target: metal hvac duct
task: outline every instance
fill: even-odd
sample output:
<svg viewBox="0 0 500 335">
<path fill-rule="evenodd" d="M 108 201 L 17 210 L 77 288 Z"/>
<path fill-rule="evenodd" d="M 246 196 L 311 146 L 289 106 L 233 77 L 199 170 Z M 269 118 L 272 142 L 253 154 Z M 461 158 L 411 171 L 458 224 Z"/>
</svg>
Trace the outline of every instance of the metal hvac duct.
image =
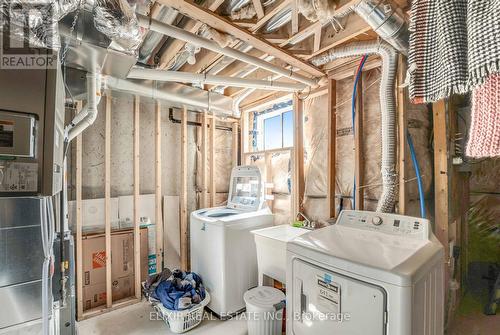
<svg viewBox="0 0 500 335">
<path fill-rule="evenodd" d="M 153 31 L 149 31 L 144 39 L 144 40 L 139 51 L 139 61 L 146 64 L 151 57 L 154 50 L 163 39 L 164 35 Z M 157 18 L 158 20 L 169 24 L 173 24 L 176 19 L 178 15 L 178 11 L 169 7 L 163 6 L 158 14 Z"/>
<path fill-rule="evenodd" d="M 361 18 L 367 22 L 378 35 L 389 43 L 400 52 L 406 55 L 408 54 L 409 44 L 409 33 L 408 26 L 404 18 L 400 9 L 389 0 L 361 0 L 361 1 L 352 7 L 352 8 Z"/>
</svg>

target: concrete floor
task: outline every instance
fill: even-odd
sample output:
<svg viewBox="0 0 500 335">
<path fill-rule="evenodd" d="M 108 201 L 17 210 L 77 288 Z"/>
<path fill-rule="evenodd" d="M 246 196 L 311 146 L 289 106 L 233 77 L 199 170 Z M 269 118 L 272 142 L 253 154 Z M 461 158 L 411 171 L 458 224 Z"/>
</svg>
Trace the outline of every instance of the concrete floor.
<svg viewBox="0 0 500 335">
<path fill-rule="evenodd" d="M 83 335 L 95 334 L 98 335 L 134 335 L 145 334 L 152 335 L 157 334 L 166 335 L 173 334 L 163 320 L 155 320 L 156 316 L 150 304 L 144 301 L 143 302 L 106 313 L 78 323 L 78 334 Z M 247 334 L 247 326 L 245 320 L 234 320 L 222 321 L 215 319 L 205 320 L 196 328 L 189 332 L 190 335 L 219 335 L 223 334 L 232 335 L 243 335 Z M 152 318 L 149 316 L 152 311 Z"/>
</svg>

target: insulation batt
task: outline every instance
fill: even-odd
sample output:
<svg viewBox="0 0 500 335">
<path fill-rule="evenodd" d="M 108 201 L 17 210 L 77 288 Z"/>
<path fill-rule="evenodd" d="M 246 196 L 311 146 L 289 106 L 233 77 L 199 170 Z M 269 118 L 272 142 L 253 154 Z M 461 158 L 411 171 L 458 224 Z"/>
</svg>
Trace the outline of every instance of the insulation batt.
<svg viewBox="0 0 500 335">
<path fill-rule="evenodd" d="M 298 6 L 299 12 L 303 14 L 308 20 L 314 22 L 318 21 L 322 22 L 326 22 L 335 16 L 335 11 L 340 0 L 298 0 Z"/>
<path fill-rule="evenodd" d="M 231 12 L 231 16 L 230 16 L 232 20 L 238 20 L 251 19 L 256 16 L 256 12 L 255 8 L 251 2 L 237 10 Z"/>
<path fill-rule="evenodd" d="M 329 218 L 329 210 L 326 197 L 327 193 L 326 157 L 328 136 L 326 130 L 328 114 L 328 100 L 326 95 L 306 100 L 304 104 L 304 139 L 305 161 L 305 195 L 304 202 L 305 214 L 313 220 L 323 220 Z M 380 181 L 382 177 L 380 168 L 381 156 L 381 125 L 379 95 L 380 81 L 380 69 L 374 69 L 363 73 L 363 153 L 364 169 L 362 186 L 364 186 L 365 209 L 374 211 L 382 192 Z M 351 113 L 351 100 L 353 85 L 353 80 L 349 78 L 337 82 L 337 180 L 336 195 L 351 196 L 354 176 L 354 146 Z M 418 105 L 408 104 L 407 109 L 409 130 L 413 138 L 423 178 L 425 195 L 428 199 L 432 188 L 432 177 L 433 173 L 432 156 L 428 146 L 428 142 L 431 127 L 429 113 L 424 105 Z M 418 190 L 413 169 L 408 169 L 407 185 L 410 202 L 415 202 L 415 212 L 418 217 Z M 344 203 L 344 208 L 350 208 L 350 202 L 346 199 Z M 335 204 L 339 205 L 338 198 Z"/>
<path fill-rule="evenodd" d="M 135 7 L 130 6 L 128 2 L 124 0 L 95 0 L 94 15 L 94 24 L 97 30 L 104 34 L 119 45 L 126 52 L 134 54 L 142 43 L 142 35 L 135 12 Z"/>
<path fill-rule="evenodd" d="M 234 40 L 233 36 L 226 34 L 223 33 L 205 24 L 200 29 L 200 35 L 208 39 L 215 41 L 220 47 L 224 48 L 231 44 Z"/>
</svg>

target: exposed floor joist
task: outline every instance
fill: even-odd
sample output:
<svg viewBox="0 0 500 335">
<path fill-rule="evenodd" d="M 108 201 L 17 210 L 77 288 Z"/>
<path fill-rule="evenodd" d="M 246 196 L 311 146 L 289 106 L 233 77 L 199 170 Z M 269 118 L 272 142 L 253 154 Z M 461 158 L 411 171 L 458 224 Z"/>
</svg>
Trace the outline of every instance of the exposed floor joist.
<svg viewBox="0 0 500 335">
<path fill-rule="evenodd" d="M 159 0 L 160 3 L 171 7 L 177 10 L 181 13 L 187 16 L 204 23 L 219 30 L 235 37 L 259 50 L 266 52 L 284 61 L 293 66 L 301 69 L 314 76 L 324 76 L 323 72 L 316 67 L 292 55 L 288 52 L 275 46 L 266 40 L 236 25 L 227 19 L 193 3 L 180 0 Z"/>
<path fill-rule="evenodd" d="M 159 68 L 163 69 L 167 67 L 174 59 L 177 54 L 183 49 L 186 43 L 180 40 L 174 40 L 167 50 L 161 55 L 160 61 Z M 202 27 L 203 23 L 198 21 L 190 20 L 184 29 L 193 33 L 195 33 Z M 213 11 L 217 10 L 222 3 L 224 3 L 224 0 L 208 0 L 205 5 L 208 10 Z M 162 1 L 158 1 L 157 3 L 162 3 Z"/>
</svg>

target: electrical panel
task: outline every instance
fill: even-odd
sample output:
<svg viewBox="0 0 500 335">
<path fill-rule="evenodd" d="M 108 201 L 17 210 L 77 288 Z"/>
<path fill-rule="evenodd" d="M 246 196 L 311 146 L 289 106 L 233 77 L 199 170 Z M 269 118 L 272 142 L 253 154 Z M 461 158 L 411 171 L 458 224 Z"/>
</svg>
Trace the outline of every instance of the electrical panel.
<svg viewBox="0 0 500 335">
<path fill-rule="evenodd" d="M 59 64 L 51 68 L 37 69 L 0 69 L 0 196 L 14 196 L 53 195 L 59 192 L 62 188 L 64 148 L 64 113 L 65 93 L 62 72 Z"/>
</svg>

